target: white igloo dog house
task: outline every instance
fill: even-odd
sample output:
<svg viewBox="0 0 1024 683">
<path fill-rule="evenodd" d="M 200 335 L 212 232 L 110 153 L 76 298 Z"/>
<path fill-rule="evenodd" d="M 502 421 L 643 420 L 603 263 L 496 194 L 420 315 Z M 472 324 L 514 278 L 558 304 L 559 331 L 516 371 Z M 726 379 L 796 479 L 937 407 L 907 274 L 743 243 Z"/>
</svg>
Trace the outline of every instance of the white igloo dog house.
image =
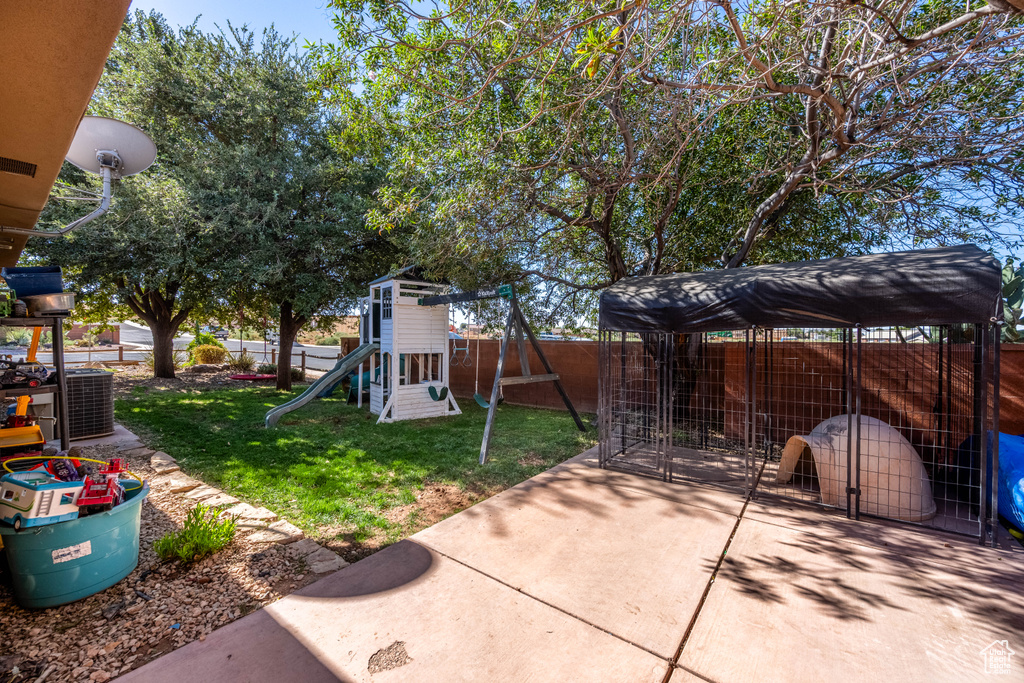
<svg viewBox="0 0 1024 683">
<path fill-rule="evenodd" d="M 900 432 L 880 420 L 863 415 L 859 418 L 861 435 L 858 435 L 858 422 L 856 416 L 838 415 L 819 424 L 807 435 L 791 437 L 786 444 L 776 477 L 777 484 L 789 483 L 802 459 L 813 458 L 823 503 L 845 510 L 848 466 L 857 456 L 848 459 L 849 443 L 856 444 L 860 437 L 860 468 L 861 510 L 868 514 L 908 521 L 925 521 L 937 514 L 930 481 L 919 454 Z"/>
</svg>

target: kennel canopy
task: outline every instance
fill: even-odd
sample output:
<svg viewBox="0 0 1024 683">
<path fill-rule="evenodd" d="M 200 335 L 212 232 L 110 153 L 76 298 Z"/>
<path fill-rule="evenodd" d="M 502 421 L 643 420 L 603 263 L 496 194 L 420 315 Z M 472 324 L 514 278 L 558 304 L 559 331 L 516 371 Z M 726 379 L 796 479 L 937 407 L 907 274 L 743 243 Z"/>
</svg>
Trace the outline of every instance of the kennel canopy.
<svg viewBox="0 0 1024 683">
<path fill-rule="evenodd" d="M 604 291 L 600 299 L 600 326 L 611 331 L 684 333 L 735 330 L 755 326 L 766 328 L 795 327 L 877 327 L 897 325 L 935 325 L 990 322 L 1001 300 L 1001 270 L 997 260 L 973 244 L 950 247 L 748 267 L 699 273 L 659 275 L 622 280 Z"/>
</svg>

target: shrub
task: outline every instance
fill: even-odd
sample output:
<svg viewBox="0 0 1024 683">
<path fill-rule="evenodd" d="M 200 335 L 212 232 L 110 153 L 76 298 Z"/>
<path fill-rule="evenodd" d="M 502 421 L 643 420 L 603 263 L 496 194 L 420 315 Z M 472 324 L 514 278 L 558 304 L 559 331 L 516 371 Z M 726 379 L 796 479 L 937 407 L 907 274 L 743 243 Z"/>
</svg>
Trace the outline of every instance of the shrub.
<svg viewBox="0 0 1024 683">
<path fill-rule="evenodd" d="M 264 363 L 258 366 L 257 371 L 258 374 L 272 374 L 276 375 L 277 371 L 277 365 Z M 305 380 L 305 373 L 299 368 L 294 366 L 290 368 L 292 381 L 298 382 Z"/>
<path fill-rule="evenodd" d="M 236 532 L 235 518 L 231 517 L 221 520 L 217 520 L 217 511 L 199 502 L 188 514 L 181 530 L 168 533 L 154 543 L 154 549 L 162 560 L 177 559 L 185 563 L 193 562 L 218 551 L 230 544 Z"/>
<path fill-rule="evenodd" d="M 230 370 L 237 372 L 243 372 L 247 373 L 251 372 L 256 365 L 256 359 L 243 348 L 240 352 L 234 355 L 229 354 L 228 365 Z"/>
<path fill-rule="evenodd" d="M 334 334 L 320 338 L 315 341 L 315 345 L 336 346 L 341 344 L 342 335 L 338 333 Z"/>
<path fill-rule="evenodd" d="M 225 358 L 229 355 L 227 350 L 223 346 L 205 345 L 199 345 L 191 349 L 191 358 L 193 363 L 202 364 L 218 364 L 224 362 Z"/>
<path fill-rule="evenodd" d="M 215 346 L 226 350 L 226 347 L 210 333 L 199 332 L 187 346 L 187 350 L 190 356 L 196 347 L 203 346 Z"/>
<path fill-rule="evenodd" d="M 7 343 L 12 343 L 19 346 L 23 346 L 29 344 L 32 336 L 32 332 L 23 328 L 16 328 L 7 335 Z"/>
</svg>

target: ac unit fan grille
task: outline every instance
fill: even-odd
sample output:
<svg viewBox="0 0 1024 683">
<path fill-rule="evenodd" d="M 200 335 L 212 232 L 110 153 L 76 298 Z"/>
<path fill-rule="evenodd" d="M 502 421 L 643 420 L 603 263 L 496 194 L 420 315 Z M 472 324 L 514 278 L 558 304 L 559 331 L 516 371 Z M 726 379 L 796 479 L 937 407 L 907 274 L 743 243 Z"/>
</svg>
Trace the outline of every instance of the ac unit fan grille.
<svg viewBox="0 0 1024 683">
<path fill-rule="evenodd" d="M 82 439 L 107 435 L 114 432 L 113 375 L 104 371 L 86 374 L 71 374 L 67 375 L 68 399 L 68 434 L 70 440 Z"/>
</svg>

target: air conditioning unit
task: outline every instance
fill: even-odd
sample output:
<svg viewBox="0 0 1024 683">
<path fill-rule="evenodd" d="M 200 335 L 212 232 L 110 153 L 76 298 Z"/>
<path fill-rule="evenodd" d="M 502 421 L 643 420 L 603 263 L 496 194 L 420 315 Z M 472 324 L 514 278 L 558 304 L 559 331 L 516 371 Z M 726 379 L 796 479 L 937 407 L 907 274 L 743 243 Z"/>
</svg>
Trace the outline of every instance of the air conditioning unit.
<svg viewBox="0 0 1024 683">
<path fill-rule="evenodd" d="M 66 371 L 66 380 L 68 395 L 68 433 L 70 441 L 109 435 L 114 432 L 114 409 L 113 374 L 105 371 L 83 369 Z"/>
</svg>

